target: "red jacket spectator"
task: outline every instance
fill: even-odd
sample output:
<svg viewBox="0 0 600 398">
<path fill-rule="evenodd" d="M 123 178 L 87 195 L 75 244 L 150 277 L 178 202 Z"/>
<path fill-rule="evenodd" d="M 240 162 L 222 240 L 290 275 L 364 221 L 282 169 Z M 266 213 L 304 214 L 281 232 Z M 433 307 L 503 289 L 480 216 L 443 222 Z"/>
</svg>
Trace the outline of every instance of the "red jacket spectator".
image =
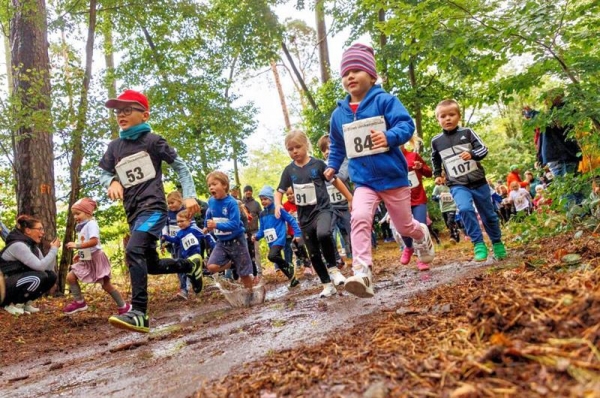
<svg viewBox="0 0 600 398">
<path fill-rule="evenodd" d="M 510 171 L 507 177 L 507 187 L 510 187 L 511 183 L 515 181 L 517 181 L 522 188 L 528 188 L 529 184 L 528 182 L 524 181 L 522 181 L 519 174 L 519 170 L 518 166 L 514 165 L 510 167 Z"/>
</svg>

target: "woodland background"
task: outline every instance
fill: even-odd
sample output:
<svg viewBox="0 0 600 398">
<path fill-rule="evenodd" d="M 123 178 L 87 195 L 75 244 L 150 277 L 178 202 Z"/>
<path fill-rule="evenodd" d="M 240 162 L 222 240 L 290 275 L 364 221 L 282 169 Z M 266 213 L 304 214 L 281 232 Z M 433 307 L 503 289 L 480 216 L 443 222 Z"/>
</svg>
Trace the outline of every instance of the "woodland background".
<svg viewBox="0 0 600 398">
<path fill-rule="evenodd" d="M 27 213 L 43 219 L 48 243 L 58 235 L 65 243 L 74 239 L 74 220 L 68 209 L 80 196 L 92 196 L 102 205 L 97 217 L 103 233 L 103 243 L 117 265 L 123 257 L 119 243 L 128 230 L 121 204 L 109 202 L 98 180 L 98 162 L 109 140 L 119 135 L 115 119 L 104 109 L 104 102 L 128 87 L 142 90 L 150 97 L 153 129 L 166 138 L 190 166 L 200 196 L 206 196 L 205 174 L 215 169 L 227 167 L 235 184 L 275 184 L 288 159 L 280 142 L 293 124 L 306 130 L 314 141 L 328 130 L 328 121 L 336 100 L 343 97 L 337 65 L 330 65 L 328 39 L 341 32 L 348 35 L 346 45 L 366 36 L 375 49 L 383 87 L 400 98 L 415 120 L 418 135 L 426 141 L 421 154 L 427 160 L 429 141 L 439 130 L 432 111 L 441 98 L 455 98 L 463 105 L 463 123 L 479 132 L 491 151 L 484 164 L 493 179 L 503 179 L 512 163 L 530 169 L 534 162 L 533 127 L 542 127 L 551 118 L 544 103 L 545 93 L 559 86 L 567 92 L 567 105 L 559 119 L 576 127 L 574 132 L 584 147 L 584 156 L 597 156 L 600 111 L 600 49 L 597 44 L 600 27 L 600 2 L 596 0 L 521 1 L 459 0 L 455 1 L 295 0 L 167 0 L 150 2 L 138 0 L 50 0 L 3 0 L 0 15 L 6 61 L 1 76 L 4 90 L 0 95 L 0 164 L 2 221 L 12 228 L 16 214 Z M 256 106 L 242 95 L 250 80 L 266 73 L 273 83 L 255 96 L 278 96 L 281 107 L 271 110 L 271 117 L 283 120 L 281 134 L 261 150 L 248 150 L 247 140 L 258 127 Z M 279 18 L 276 9 L 285 5 L 314 12 L 314 23 Z M 533 122 L 524 123 L 520 111 L 525 104 L 543 112 Z M 60 260 L 61 290 L 72 253 L 63 250 Z M 585 176 L 562 187 L 571 190 L 586 184 Z M 175 187 L 174 175 L 166 168 L 167 191 Z"/>
</svg>

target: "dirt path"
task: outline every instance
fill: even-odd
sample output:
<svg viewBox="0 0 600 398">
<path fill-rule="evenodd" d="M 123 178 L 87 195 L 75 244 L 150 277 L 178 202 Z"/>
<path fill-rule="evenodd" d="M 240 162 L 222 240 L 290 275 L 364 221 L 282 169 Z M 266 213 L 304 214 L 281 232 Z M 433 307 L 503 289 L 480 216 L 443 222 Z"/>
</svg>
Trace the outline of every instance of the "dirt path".
<svg viewBox="0 0 600 398">
<path fill-rule="evenodd" d="M 289 292 L 285 285 L 269 285 L 266 302 L 261 306 L 245 309 L 232 309 L 222 300 L 217 304 L 182 309 L 168 314 L 162 313 L 151 318 L 152 332 L 146 335 L 117 331 L 112 332 L 113 339 L 101 339 L 65 352 L 50 355 L 42 353 L 35 359 L 1 369 L 0 388 L 3 397 L 44 396 L 73 396 L 154 397 L 158 396 L 185 397 L 197 391 L 203 381 L 225 376 L 232 367 L 267 356 L 271 352 L 320 341 L 328 334 L 349 328 L 361 321 L 361 317 L 395 307 L 408 298 L 442 284 L 446 284 L 483 269 L 491 264 L 492 260 L 485 263 L 453 263 L 435 267 L 430 271 L 422 273 L 407 268 L 379 275 L 375 284 L 377 291 L 375 298 L 361 300 L 347 294 L 341 289 L 337 297 L 325 300 L 317 298 L 320 290 L 316 279 L 303 281 L 301 289 Z"/>
</svg>

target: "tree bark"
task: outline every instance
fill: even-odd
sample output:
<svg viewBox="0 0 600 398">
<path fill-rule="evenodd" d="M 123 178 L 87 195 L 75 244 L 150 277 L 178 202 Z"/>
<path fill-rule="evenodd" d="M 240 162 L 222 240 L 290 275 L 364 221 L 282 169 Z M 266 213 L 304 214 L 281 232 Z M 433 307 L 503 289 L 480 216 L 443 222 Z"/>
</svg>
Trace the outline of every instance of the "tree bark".
<svg viewBox="0 0 600 398">
<path fill-rule="evenodd" d="M 306 96 L 309 102 L 314 110 L 318 110 L 317 104 L 308 89 L 302 76 L 298 70 L 284 41 L 281 44 L 284 53 L 288 61 Z"/>
<path fill-rule="evenodd" d="M 14 168 L 17 185 L 17 210 L 19 214 L 28 214 L 40 219 L 47 231 L 42 246 L 43 253 L 48 251 L 50 242 L 56 238 L 56 205 L 54 175 L 54 163 L 51 108 L 50 68 L 48 50 L 46 5 L 44 0 L 12 0 L 14 14 L 10 24 L 10 39 L 13 74 L 13 95 L 16 105 L 14 126 Z"/>
<path fill-rule="evenodd" d="M 382 80 L 382 84 L 383 88 L 387 91 L 390 89 L 388 81 L 388 70 L 387 53 L 385 49 L 388 39 L 385 33 L 381 32 L 379 36 L 380 46 L 381 51 L 384 55 L 381 59 L 382 63 L 380 76 Z M 378 19 L 380 23 L 384 23 L 386 19 L 386 14 L 384 9 L 380 9 L 378 13 Z"/>
<path fill-rule="evenodd" d="M 117 98 L 117 88 L 115 74 L 115 66 L 113 46 L 114 46 L 112 33 L 113 29 L 113 25 L 110 13 L 106 13 L 101 25 L 104 38 L 103 49 L 106 67 L 107 68 L 105 85 L 107 92 L 107 98 Z M 111 139 L 115 139 L 119 137 L 119 128 L 115 114 L 109 113 L 109 124 L 111 135 Z"/>
<path fill-rule="evenodd" d="M 315 13 L 317 32 L 317 43 L 319 51 L 320 68 L 321 76 L 321 83 L 325 83 L 331 79 L 330 71 L 331 67 L 330 62 L 328 48 L 326 24 L 324 10 L 324 0 L 315 0 Z"/>
<path fill-rule="evenodd" d="M 273 73 L 276 86 L 280 100 L 280 102 L 282 109 L 285 125 L 287 130 L 290 131 L 291 129 L 291 123 L 287 106 L 283 89 L 280 77 L 275 61 L 271 59 L 270 65 Z"/>
<path fill-rule="evenodd" d="M 70 176 L 71 190 L 69 195 L 68 212 L 65 234 L 63 240 L 63 248 L 67 243 L 75 240 L 75 221 L 71 211 L 72 206 L 79 198 L 81 190 L 81 170 L 83 158 L 83 138 L 87 122 L 87 113 L 89 105 L 88 95 L 92 72 L 93 54 L 96 24 L 96 0 L 90 0 L 89 18 L 88 27 L 88 35 L 86 45 L 85 69 L 79 102 L 76 128 L 73 132 L 71 142 L 72 155 L 70 167 Z M 64 291 L 68 269 L 72 262 L 72 251 L 68 250 L 63 250 L 60 260 L 59 267 L 59 275 L 58 284 L 60 293 Z"/>
</svg>

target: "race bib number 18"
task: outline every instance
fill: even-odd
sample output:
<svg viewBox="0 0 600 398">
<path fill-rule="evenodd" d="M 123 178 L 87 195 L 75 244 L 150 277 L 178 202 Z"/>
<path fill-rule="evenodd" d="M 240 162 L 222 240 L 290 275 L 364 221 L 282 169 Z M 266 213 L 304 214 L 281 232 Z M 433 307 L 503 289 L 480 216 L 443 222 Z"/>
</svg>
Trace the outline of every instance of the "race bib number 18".
<svg viewBox="0 0 600 398">
<path fill-rule="evenodd" d="M 377 116 L 369 118 L 355 121 L 342 126 L 343 130 L 346 151 L 346 155 L 348 159 L 381 153 L 389 151 L 389 147 L 373 149 L 373 144 L 371 136 L 371 130 L 380 131 L 386 131 L 386 126 L 384 116 Z"/>
</svg>

